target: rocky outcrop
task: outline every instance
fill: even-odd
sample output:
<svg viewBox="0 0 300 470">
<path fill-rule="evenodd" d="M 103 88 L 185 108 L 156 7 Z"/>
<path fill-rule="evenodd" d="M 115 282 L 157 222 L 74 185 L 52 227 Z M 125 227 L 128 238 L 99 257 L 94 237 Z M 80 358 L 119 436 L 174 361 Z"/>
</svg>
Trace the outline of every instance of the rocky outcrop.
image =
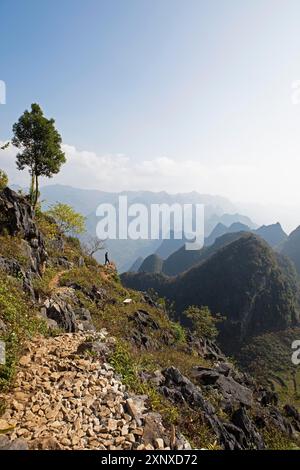
<svg viewBox="0 0 300 470">
<path fill-rule="evenodd" d="M 189 346 L 191 350 L 196 350 L 200 357 L 202 357 L 205 359 L 215 361 L 219 361 L 223 362 L 226 361 L 226 357 L 218 346 L 215 342 L 208 338 L 203 337 L 199 337 L 189 332 L 187 334 L 187 341 Z"/>
<path fill-rule="evenodd" d="M 75 294 L 75 290 L 71 288 L 58 288 L 52 295 L 51 297 L 45 300 L 40 311 L 41 316 L 46 319 L 50 328 L 59 328 L 67 332 L 86 331 L 93 331 L 95 330 L 89 310 L 81 305 Z"/>
<path fill-rule="evenodd" d="M 216 435 L 220 444 L 226 449 L 232 450 L 251 449 L 265 449 L 265 444 L 260 430 L 273 426 L 288 437 L 296 436 L 300 428 L 300 416 L 296 409 L 289 405 L 285 405 L 285 417 L 274 404 L 278 402 L 278 398 L 274 392 L 258 387 L 250 377 L 235 370 L 233 366 L 227 363 L 220 363 L 214 368 L 197 367 L 194 371 L 194 376 L 199 386 L 195 385 L 176 368 L 170 367 L 162 371 L 162 375 L 156 383 L 160 391 L 170 400 L 177 404 L 187 406 L 196 411 L 201 411 L 204 420 Z M 219 418 L 218 411 L 209 401 L 208 396 L 214 397 L 214 401 L 219 402 L 219 406 L 227 420 Z"/>
<path fill-rule="evenodd" d="M 160 388 L 161 391 L 167 398 L 175 403 L 188 406 L 196 411 L 201 411 L 203 414 L 203 419 L 216 435 L 219 441 L 224 448 L 230 450 L 240 450 L 246 448 L 242 444 L 242 440 L 237 438 L 236 433 L 231 433 L 224 425 L 218 417 L 215 409 L 204 397 L 199 387 L 195 386 L 190 380 L 182 375 L 179 370 L 173 367 L 169 367 L 163 371 L 165 382 Z"/>
<path fill-rule="evenodd" d="M 224 404 L 224 406 L 227 410 L 232 409 L 237 405 L 242 405 L 250 408 L 253 403 L 253 393 L 250 389 L 239 383 L 229 374 L 230 368 L 229 364 L 225 370 L 226 364 L 220 372 L 216 369 L 211 369 L 200 367 L 194 368 L 194 376 L 197 382 L 202 385 L 217 390 L 221 394 Z"/>
<path fill-rule="evenodd" d="M 161 341 L 165 344 L 171 344 L 174 339 L 169 331 L 160 329 L 158 324 L 147 311 L 140 309 L 133 314 L 129 316 L 128 320 L 132 327 L 130 331 L 130 339 L 137 347 L 147 349 L 159 349 L 161 346 Z M 160 340 L 157 339 L 157 335 L 154 334 L 160 331 Z"/>
<path fill-rule="evenodd" d="M 9 275 L 17 278 L 23 281 L 23 290 L 30 295 L 32 299 L 35 299 L 35 294 L 34 289 L 32 284 L 33 274 L 30 270 L 26 271 L 17 260 L 13 259 L 4 258 L 3 256 L 0 256 L 0 269 Z"/>
<path fill-rule="evenodd" d="M 24 269 L 15 259 L 6 259 L 2 257 L 0 260 L 0 268 L 5 270 L 8 274 L 22 277 L 24 284 L 24 290 L 29 292 L 34 297 L 34 292 L 32 284 L 32 276 L 38 276 L 43 273 L 47 256 L 44 239 L 34 220 L 34 213 L 30 204 L 27 199 L 6 187 L 0 194 L 0 234 L 7 234 L 13 236 L 17 236 L 21 238 L 24 245 L 24 249 L 30 265 L 29 269 Z"/>
<path fill-rule="evenodd" d="M 105 302 L 108 302 L 108 295 L 106 289 L 102 288 L 100 288 L 94 285 L 90 289 L 86 288 L 79 284 L 72 282 L 66 282 L 66 287 L 73 289 L 75 291 L 80 291 L 92 301 L 96 303 L 99 306 L 103 306 Z"/>
</svg>

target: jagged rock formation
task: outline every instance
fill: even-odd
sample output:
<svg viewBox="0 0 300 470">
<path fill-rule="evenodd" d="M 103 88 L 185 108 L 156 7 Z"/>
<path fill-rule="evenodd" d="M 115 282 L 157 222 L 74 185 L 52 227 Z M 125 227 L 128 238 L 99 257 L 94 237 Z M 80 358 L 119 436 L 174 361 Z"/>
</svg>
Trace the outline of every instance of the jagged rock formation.
<svg viewBox="0 0 300 470">
<path fill-rule="evenodd" d="M 290 258 L 294 264 L 297 270 L 298 274 L 300 274 L 300 226 L 292 232 L 289 236 L 285 243 L 281 246 L 281 253 L 286 256 Z"/>
<path fill-rule="evenodd" d="M 47 259 L 47 254 L 44 240 L 33 219 L 34 215 L 33 211 L 27 199 L 13 191 L 7 187 L 0 194 L 0 234 L 7 234 L 11 236 L 18 236 L 22 241 L 24 254 L 30 262 L 27 270 L 24 269 L 16 259 L 6 259 L 0 256 L 0 266 L 9 274 L 15 276 L 21 276 L 24 281 L 24 287 L 34 298 L 34 291 L 32 285 L 32 277 L 41 275 L 45 268 L 45 263 Z"/>
<path fill-rule="evenodd" d="M 260 236 L 266 241 L 267 241 L 269 245 L 273 247 L 277 247 L 288 239 L 287 235 L 282 228 L 280 223 L 278 221 L 278 223 L 270 225 L 264 225 L 259 228 L 255 231 L 256 234 Z"/>
<path fill-rule="evenodd" d="M 228 227 L 221 223 L 219 223 L 205 240 L 205 246 L 200 250 L 194 250 L 190 251 L 185 249 L 184 239 L 179 244 L 179 249 L 175 250 L 167 257 L 160 257 L 163 259 L 154 261 L 153 255 L 149 255 L 145 260 L 143 264 L 143 269 L 140 269 L 139 272 L 150 272 L 148 273 L 161 272 L 168 276 L 175 276 L 195 266 L 206 259 L 213 254 L 223 246 L 237 239 L 246 232 L 255 234 L 259 236 L 263 239 L 272 247 L 280 248 L 288 238 L 286 234 L 279 223 L 266 226 L 265 225 L 256 230 L 252 230 L 247 226 L 241 223 L 234 223 Z M 131 269 L 127 272 L 137 272 L 138 270 Z M 156 269 L 152 269 L 155 264 Z"/>
<path fill-rule="evenodd" d="M 239 373 L 229 363 L 219 363 L 216 368 L 196 368 L 195 373 L 196 380 L 201 387 L 194 384 L 177 369 L 173 367 L 168 368 L 162 371 L 162 378 L 159 385 L 163 394 L 171 400 L 184 406 L 186 404 L 196 411 L 202 410 L 204 419 L 213 430 L 218 437 L 219 442 L 223 444 L 224 448 L 230 450 L 255 449 L 264 449 L 265 445 L 261 430 L 267 424 L 281 428 L 283 432 L 289 435 L 297 434 L 298 428 L 300 423 L 299 416 L 295 410 L 288 407 L 284 417 L 273 404 L 279 398 L 261 387 L 257 387 L 254 381 L 248 375 Z M 216 410 L 203 395 L 207 390 L 216 392 L 222 399 L 221 408 L 229 418 L 227 422 L 219 418 Z M 294 420 L 293 424 L 286 418 L 291 416 Z M 251 414 L 246 410 L 252 410 Z"/>
<path fill-rule="evenodd" d="M 81 306 L 75 294 L 75 290 L 71 288 L 62 288 L 55 291 L 51 297 L 45 300 L 41 309 L 41 317 L 46 319 L 48 324 L 52 328 L 60 328 L 67 332 L 86 331 L 94 331 L 94 328 L 89 310 Z"/>
</svg>

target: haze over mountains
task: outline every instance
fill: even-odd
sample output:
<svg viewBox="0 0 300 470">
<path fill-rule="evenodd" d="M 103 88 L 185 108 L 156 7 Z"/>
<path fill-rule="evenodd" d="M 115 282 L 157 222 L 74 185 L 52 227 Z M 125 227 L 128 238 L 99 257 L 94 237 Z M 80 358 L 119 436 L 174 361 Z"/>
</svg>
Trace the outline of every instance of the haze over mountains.
<svg viewBox="0 0 300 470">
<path fill-rule="evenodd" d="M 170 240 L 107 240 L 106 246 L 121 272 L 127 270 L 140 271 L 136 274 L 122 274 L 122 280 L 125 285 L 141 290 L 154 289 L 160 294 L 175 302 L 177 314 L 182 322 L 186 321 L 181 312 L 189 305 L 208 305 L 213 314 L 220 313 L 227 318 L 220 326 L 220 342 L 226 351 L 242 355 L 243 344 L 248 344 L 251 338 L 259 338 L 264 334 L 275 333 L 296 327 L 299 321 L 300 228 L 295 229 L 288 237 L 279 222 L 258 227 L 246 214 L 239 214 L 231 202 L 219 196 L 202 195 L 195 192 L 184 194 L 171 195 L 165 192 L 155 193 L 147 191 L 130 191 L 119 194 L 128 196 L 128 203 L 142 203 L 148 207 L 152 204 L 195 203 L 205 203 L 205 246 L 200 250 L 188 251 L 182 246 L 184 241 L 174 239 L 172 234 Z M 86 216 L 88 232 L 94 235 L 98 219 L 95 214 L 99 203 L 111 203 L 117 206 L 119 193 L 83 190 L 57 185 L 42 188 L 41 193 L 46 207 L 60 200 L 71 205 Z M 254 364 L 256 355 L 260 351 L 254 351 Z M 102 260 L 103 253 L 97 256 Z M 230 337 L 230 344 L 225 340 Z"/>
<path fill-rule="evenodd" d="M 243 232 L 253 233 L 260 236 L 263 239 L 272 247 L 279 251 L 283 249 L 284 243 L 288 240 L 288 236 L 283 230 L 279 223 L 268 226 L 263 226 L 255 230 L 251 230 L 251 228 L 239 222 L 237 222 L 228 227 L 221 223 L 218 223 L 209 236 L 205 240 L 204 249 L 191 251 L 185 249 L 184 242 L 181 242 L 179 249 L 170 254 L 167 258 L 161 259 L 160 254 L 162 250 L 157 250 L 155 254 L 156 255 L 155 262 L 152 254 L 139 264 L 139 268 L 135 269 L 137 265 L 132 266 L 130 270 L 132 272 L 140 271 L 141 272 L 158 272 L 159 265 L 163 273 L 169 275 L 175 275 L 186 270 L 204 259 L 203 258 L 230 242 L 240 237 Z M 174 245 L 172 240 L 165 240 L 163 244 L 165 252 L 170 252 Z"/>
<path fill-rule="evenodd" d="M 220 196 L 214 195 L 201 194 L 195 191 L 188 193 L 169 194 L 164 191 L 160 192 L 142 191 L 106 192 L 98 190 L 90 190 L 80 189 L 62 185 L 50 185 L 41 187 L 41 199 L 44 210 L 58 201 L 69 204 L 77 211 L 83 214 L 87 219 L 86 223 L 89 234 L 95 235 L 96 231 L 96 227 L 99 219 L 96 215 L 96 210 L 100 203 L 111 203 L 117 207 L 119 195 L 128 197 L 128 204 L 139 203 L 143 204 L 148 207 L 152 204 L 205 204 L 205 236 L 209 235 L 210 233 L 219 222 L 230 226 L 237 221 L 253 228 L 257 227 L 248 216 L 238 213 L 234 204 L 227 199 Z M 161 254 L 161 250 L 166 251 L 163 255 L 165 258 L 174 251 L 181 246 L 180 240 L 174 240 L 174 248 L 170 250 L 169 245 L 170 241 L 166 239 L 166 243 L 162 245 L 163 240 L 127 240 L 106 240 L 106 247 L 109 251 L 112 258 L 121 272 L 126 271 L 131 268 L 132 264 L 140 257 L 144 258 L 158 250 L 158 254 Z M 99 260 L 103 259 L 103 253 L 97 255 Z"/>
</svg>

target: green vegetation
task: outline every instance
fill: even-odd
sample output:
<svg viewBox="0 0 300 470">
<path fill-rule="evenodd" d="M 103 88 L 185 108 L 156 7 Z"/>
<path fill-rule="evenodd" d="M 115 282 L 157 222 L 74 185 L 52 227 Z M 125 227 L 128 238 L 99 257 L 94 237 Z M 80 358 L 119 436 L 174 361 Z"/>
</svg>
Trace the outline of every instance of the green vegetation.
<svg viewBox="0 0 300 470">
<path fill-rule="evenodd" d="M 288 329 L 262 335 L 252 339 L 241 350 L 237 358 L 240 367 L 254 376 L 262 383 L 266 385 L 271 383 L 274 389 L 277 391 L 282 402 L 293 404 L 298 408 L 300 405 L 300 369 L 292 363 L 292 350 L 291 345 L 294 340 L 300 338 L 300 327 L 295 327 Z"/>
<path fill-rule="evenodd" d="M 57 203 L 48 210 L 46 214 L 53 218 L 58 227 L 59 231 L 60 232 L 65 235 L 80 234 L 85 233 L 85 217 L 78 213 L 74 211 L 72 207 L 66 204 L 61 203 Z"/>
<path fill-rule="evenodd" d="M 0 390 L 6 389 L 10 384 L 15 374 L 17 362 L 22 351 L 22 347 L 25 341 L 32 336 L 38 333 L 46 334 L 46 325 L 42 320 L 38 319 L 34 310 L 23 293 L 20 286 L 19 281 L 9 278 L 0 272 L 0 320 L 4 321 L 5 327 L 4 331 L 0 332 L 0 339 L 6 343 L 6 365 L 0 365 Z"/>
<path fill-rule="evenodd" d="M 219 449 L 215 433 L 204 419 L 204 413 L 186 405 L 181 400 L 176 404 L 166 398 L 156 385 L 162 369 L 172 366 L 179 369 L 181 373 L 192 381 L 196 381 L 195 367 L 211 367 L 214 363 L 203 358 L 200 343 L 194 342 L 183 325 L 174 321 L 176 317 L 172 302 L 160 297 L 154 291 L 150 292 L 153 302 L 148 303 L 144 295 L 123 286 L 115 269 L 111 266 L 105 267 L 97 263 L 88 252 L 84 252 L 77 237 L 69 236 L 85 221 L 70 208 L 65 212 L 65 205 L 59 204 L 46 213 L 36 210 L 36 223 L 44 236 L 49 257 L 43 277 L 34 279 L 34 288 L 42 302 L 53 294 L 69 292 L 66 288 L 74 284 L 70 304 L 88 309 L 92 316 L 93 323 L 97 330 L 106 328 L 115 339 L 109 360 L 125 385 L 136 394 L 146 394 L 149 398 L 149 408 L 161 414 L 165 425 L 170 430 L 179 429 L 196 448 Z M 21 292 L 21 281 L 0 273 L 0 318 L 7 326 L 1 337 L 7 344 L 7 364 L 0 369 L 0 388 L 8 388 L 14 375 L 18 359 L 22 351 L 22 346 L 28 337 L 37 333 L 47 334 L 44 323 L 37 318 L 34 306 L 26 295 Z M 242 358 L 249 369 L 257 367 L 260 372 L 264 371 L 268 380 L 272 379 L 276 390 L 277 384 L 270 366 L 268 373 L 267 364 L 259 361 L 259 351 L 272 365 L 277 375 L 291 373 L 293 368 L 290 362 L 292 336 L 296 334 L 295 330 L 289 335 L 278 337 L 278 333 L 250 343 L 246 346 Z M 222 318 L 200 303 L 183 310 L 184 318 L 197 336 L 215 339 L 218 334 L 217 324 Z M 2 235 L 0 239 L 0 252 L 4 257 L 17 259 L 22 267 L 26 267 L 29 259 L 25 241 L 19 238 Z M 231 417 L 224 410 L 223 396 L 203 386 L 202 395 L 215 409 L 215 414 L 222 420 L 228 421 Z M 292 448 L 292 443 L 283 435 L 269 430 L 264 433 L 269 449 Z M 291 393 L 293 383 L 289 382 L 286 376 L 286 390 L 280 394 L 280 399 L 297 404 L 297 393 Z M 197 285 L 195 271 L 186 289 L 208 290 L 209 284 Z M 271 262 L 267 267 L 271 268 L 269 272 L 276 280 L 278 275 L 284 287 L 286 281 L 285 274 L 271 271 L 274 266 Z M 166 286 L 173 289 L 173 284 L 186 279 L 187 272 L 175 281 L 163 277 Z M 266 269 L 264 257 L 259 256 L 254 262 L 258 265 L 263 275 Z M 215 258 L 211 266 L 210 276 L 214 276 L 220 268 Z M 237 254 L 230 252 L 223 259 L 224 265 Z M 282 363 L 283 350 L 285 360 L 289 361 L 289 367 Z M 215 288 L 209 298 L 220 294 Z M 161 275 L 152 274 L 152 279 L 161 279 Z M 239 265 L 234 275 L 239 276 L 241 272 Z M 223 284 L 226 275 L 222 272 L 221 279 Z M 123 303 L 130 297 L 131 303 Z M 274 347 L 279 355 L 274 356 Z M 63 220 L 59 224 L 58 214 Z M 293 276 L 290 270 L 291 284 Z"/>
<path fill-rule="evenodd" d="M 253 234 L 246 233 L 220 249 L 196 266 L 175 277 L 167 277 L 160 273 L 124 273 L 121 278 L 123 283 L 128 287 L 143 291 L 154 289 L 159 295 L 167 298 L 175 303 L 177 317 L 183 323 L 188 324 L 189 320 L 183 313 L 191 304 L 197 307 L 208 306 L 214 317 L 219 313 L 226 318 L 219 326 L 220 333 L 218 340 L 224 352 L 231 355 L 236 353 L 248 338 L 276 330 L 282 330 L 293 326 L 299 319 L 299 281 L 289 261 L 279 256 L 261 239 Z"/>
<path fill-rule="evenodd" d="M 283 244 L 281 252 L 292 260 L 297 270 L 298 274 L 300 274 L 300 227 L 297 228 L 297 229 L 292 232 L 289 236 L 288 240 Z"/>
<path fill-rule="evenodd" d="M 48 244 L 55 240 L 56 240 L 59 235 L 59 231 L 54 219 L 45 213 L 40 210 L 39 206 L 36 210 L 35 216 L 36 216 L 35 220 L 38 227 L 41 232 L 45 238 Z"/>
<path fill-rule="evenodd" d="M 266 445 L 267 450 L 274 450 L 278 451 L 283 450 L 298 450 L 299 448 L 290 439 L 274 426 L 267 427 L 262 430 L 262 435 Z"/>
<path fill-rule="evenodd" d="M 184 328 L 180 323 L 176 322 L 175 322 L 171 324 L 171 328 L 174 335 L 175 340 L 177 343 L 181 343 L 181 344 L 186 342 L 186 332 Z"/>
<path fill-rule="evenodd" d="M 0 191 L 4 189 L 8 184 L 8 177 L 6 173 L 2 170 L 0 168 Z"/>
<path fill-rule="evenodd" d="M 17 155 L 17 166 L 19 170 L 24 170 L 27 166 L 31 177 L 30 196 L 33 207 L 36 207 L 39 195 L 39 177 L 44 176 L 50 178 L 59 172 L 61 165 L 66 161 L 65 156 L 61 149 L 62 138 L 54 126 L 55 122 L 53 119 L 47 119 L 43 114 L 41 107 L 37 104 L 31 104 L 31 111 L 26 110 L 13 127 L 13 137 L 12 142 L 20 151 Z"/>
<path fill-rule="evenodd" d="M 23 268 L 28 269 L 30 266 L 30 259 L 28 256 L 28 248 L 21 238 L 17 237 L 12 237 L 6 234 L 2 234 L 4 235 L 0 235 L 0 254 L 6 258 L 15 259 Z"/>
<path fill-rule="evenodd" d="M 191 306 L 183 312 L 183 316 L 184 315 L 191 320 L 192 324 L 192 328 L 196 335 L 200 337 L 207 337 L 211 339 L 215 339 L 218 335 L 218 331 L 216 325 L 219 319 L 215 317 L 213 317 L 208 307 L 206 306 L 200 307 Z"/>
</svg>

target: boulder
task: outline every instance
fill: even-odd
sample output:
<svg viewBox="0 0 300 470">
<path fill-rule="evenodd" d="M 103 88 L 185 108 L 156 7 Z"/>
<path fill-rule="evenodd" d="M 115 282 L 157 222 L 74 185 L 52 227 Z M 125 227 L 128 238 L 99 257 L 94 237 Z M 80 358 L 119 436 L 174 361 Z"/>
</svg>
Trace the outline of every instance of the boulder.
<svg viewBox="0 0 300 470">
<path fill-rule="evenodd" d="M 101 340 L 97 340 L 95 341 L 86 341 L 82 343 L 78 346 L 77 353 L 79 355 L 87 353 L 93 353 L 102 358 L 105 359 L 108 354 L 109 354 L 110 350 L 109 344 L 105 342 L 99 341 Z"/>
<path fill-rule="evenodd" d="M 251 407 L 253 400 L 253 394 L 251 390 L 242 385 L 237 382 L 231 377 L 226 376 L 217 372 L 218 371 L 213 369 L 209 370 L 201 370 L 197 369 L 195 374 L 197 382 L 205 386 L 209 385 L 216 389 L 220 394 L 225 402 L 229 402 L 230 406 L 234 408 L 234 405 L 239 404 L 249 407 Z"/>
<path fill-rule="evenodd" d="M 21 280 L 23 284 L 23 290 L 29 294 L 34 301 L 35 299 L 35 295 L 32 283 L 32 273 L 23 269 L 18 261 L 12 258 L 8 259 L 0 256 L 0 269 L 9 275 L 17 278 Z"/>
<path fill-rule="evenodd" d="M 133 322 L 138 329 L 140 331 L 144 331 L 147 329 L 157 330 L 159 329 L 159 325 L 153 319 L 149 313 L 144 310 L 139 309 L 141 310 L 137 310 L 134 314 L 129 317 L 129 321 Z"/>
<path fill-rule="evenodd" d="M 139 427 L 140 425 L 141 427 L 143 414 L 146 408 L 145 403 L 148 398 L 146 395 L 140 395 L 142 396 L 137 396 L 131 397 L 126 400 L 126 411 L 127 409 L 129 415 L 136 420 L 136 421 Z"/>
<path fill-rule="evenodd" d="M 73 332 L 77 331 L 76 317 L 73 309 L 71 305 L 66 302 L 57 295 L 53 296 L 53 298 L 49 299 L 44 303 L 44 307 L 46 311 L 46 317 L 55 321 L 59 327 L 68 332 Z"/>
<path fill-rule="evenodd" d="M 150 444 L 156 448 L 160 448 L 158 444 L 162 445 L 161 449 L 164 447 L 163 443 L 166 443 L 168 447 L 170 442 L 168 437 L 167 432 L 162 423 L 162 418 L 160 414 L 152 412 L 149 412 L 145 417 L 144 427 L 144 431 L 142 440 L 145 445 Z M 159 440 L 159 443 L 156 441 Z"/>
<path fill-rule="evenodd" d="M 151 333 L 158 330 L 159 326 L 149 313 L 143 310 L 137 310 L 134 314 L 128 317 L 128 321 L 134 324 L 135 327 L 131 330 L 130 336 L 135 345 L 141 348 L 149 349 L 151 348 L 156 349 L 159 347 L 156 340 L 152 338 Z"/>
<path fill-rule="evenodd" d="M 240 408 L 234 412 L 232 416 L 232 423 L 237 427 L 243 431 L 245 437 L 242 442 L 240 442 L 243 448 L 247 449 L 251 449 L 261 450 L 265 449 L 265 445 L 262 437 L 259 433 L 255 426 L 248 416 L 244 408 Z"/>
<path fill-rule="evenodd" d="M 260 401 L 261 405 L 265 407 L 269 405 L 273 405 L 277 406 L 279 401 L 279 398 L 277 393 L 273 391 L 265 389 L 261 389 L 258 396 L 258 400 Z"/>
<path fill-rule="evenodd" d="M 196 350 L 200 356 L 206 359 L 214 361 L 219 361 L 223 362 L 226 361 L 226 358 L 220 349 L 215 342 L 207 338 L 201 337 L 196 336 L 189 332 L 187 335 L 187 341 L 191 349 Z"/>
<path fill-rule="evenodd" d="M 57 265 L 62 267 L 66 269 L 72 269 L 74 266 L 75 265 L 66 258 L 68 257 L 62 256 L 57 258 Z"/>
</svg>

